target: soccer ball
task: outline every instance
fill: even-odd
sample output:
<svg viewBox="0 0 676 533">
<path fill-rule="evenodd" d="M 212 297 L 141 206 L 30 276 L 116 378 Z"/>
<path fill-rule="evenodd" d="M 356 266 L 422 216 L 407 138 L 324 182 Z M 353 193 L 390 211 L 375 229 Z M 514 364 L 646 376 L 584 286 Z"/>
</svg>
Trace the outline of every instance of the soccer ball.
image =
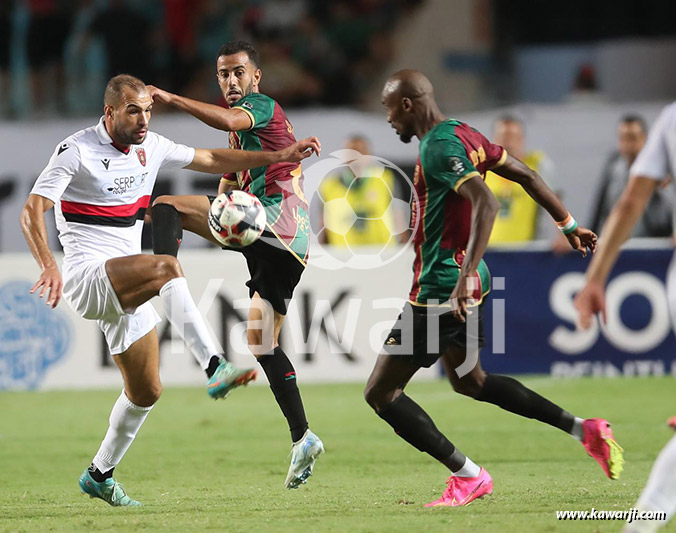
<svg viewBox="0 0 676 533">
<path fill-rule="evenodd" d="M 208 226 L 215 239 L 222 245 L 233 248 L 241 248 L 251 245 L 261 236 L 265 227 L 266 219 L 265 211 L 259 199 L 255 196 L 240 190 L 236 190 L 218 195 L 212 203 L 208 215 Z"/>
</svg>

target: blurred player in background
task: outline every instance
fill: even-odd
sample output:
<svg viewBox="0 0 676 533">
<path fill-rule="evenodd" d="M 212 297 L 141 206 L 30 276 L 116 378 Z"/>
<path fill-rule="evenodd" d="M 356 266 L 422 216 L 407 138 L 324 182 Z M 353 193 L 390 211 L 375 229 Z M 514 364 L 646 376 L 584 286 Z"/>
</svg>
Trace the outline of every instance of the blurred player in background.
<svg viewBox="0 0 676 533">
<path fill-rule="evenodd" d="M 360 135 L 352 135 L 346 140 L 345 149 L 357 152 L 364 157 L 351 162 L 350 166 L 343 166 L 323 178 L 319 187 L 319 193 L 323 201 L 317 227 L 327 228 L 318 235 L 320 242 L 334 246 L 345 247 L 376 245 L 396 245 L 397 240 L 392 238 L 391 228 L 409 226 L 403 212 L 392 205 L 391 200 L 397 197 L 396 191 L 398 187 L 394 172 L 390 169 L 371 163 L 371 148 L 368 139 Z M 410 234 L 405 231 L 399 234 L 399 243 L 406 243 Z M 333 201 L 346 198 L 347 202 Z M 356 223 L 354 217 L 355 213 L 358 218 Z"/>
<path fill-rule="evenodd" d="M 123 376 L 124 388 L 112 410 L 108 430 L 98 452 L 79 480 L 81 491 L 115 506 L 139 506 L 112 477 L 114 469 L 120 462 L 161 393 L 159 370 L 159 347 L 156 329 L 159 317 L 148 300 L 159 294 L 168 319 L 181 335 L 208 376 L 210 386 L 220 382 L 226 393 L 256 377 L 255 369 L 240 370 L 223 360 L 192 298 L 180 265 L 174 256 L 141 255 L 141 234 L 144 216 L 160 168 L 184 168 L 211 173 L 236 171 L 284 161 L 301 161 L 317 144 L 313 141 L 304 141 L 277 152 L 196 149 L 177 144 L 148 130 L 153 101 L 143 81 L 128 75 L 119 75 L 108 81 L 104 98 L 104 115 L 98 124 L 69 136 L 56 147 L 48 165 L 39 176 L 22 211 L 21 224 L 29 246 L 42 271 L 31 291 L 47 297 L 47 304 L 56 308 L 62 294 L 73 310 L 85 318 L 96 321 L 103 332 L 112 355 Z M 48 244 L 44 214 L 54 207 L 60 242 L 64 248 L 63 279 Z"/>
<path fill-rule="evenodd" d="M 511 412 L 549 424 L 575 437 L 601 466 L 608 477 L 617 478 L 621 470 L 621 449 L 614 440 L 608 422 L 602 419 L 581 420 L 509 377 L 484 373 L 479 360 L 479 348 L 484 342 L 482 328 L 483 299 L 490 290 L 490 276 L 483 257 L 499 205 L 481 177 L 489 169 L 521 185 L 549 212 L 573 248 L 585 255 L 596 248 L 596 235 L 577 224 L 556 196 L 535 172 L 466 124 L 445 117 L 438 108 L 430 81 L 417 70 L 402 70 L 391 76 L 384 86 L 382 97 L 388 120 L 403 142 L 409 142 L 414 135 L 420 140 L 419 156 L 413 182 L 420 202 L 413 206 L 416 219 L 414 281 L 409 300 L 379 355 L 365 390 L 365 399 L 381 418 L 391 425 L 397 434 L 417 449 L 429 454 L 449 469 L 451 474 L 442 497 L 426 506 L 461 506 L 492 492 L 493 484 L 490 474 L 462 453 L 440 432 L 426 412 L 403 392 L 407 384 L 420 367 L 429 367 L 440 358 L 455 391 L 481 401 L 491 403 Z M 475 314 L 468 321 L 479 320 L 476 330 L 467 327 L 467 314 Z"/>
<path fill-rule="evenodd" d="M 499 202 L 499 209 L 488 244 L 503 243 L 526 242 L 534 240 L 550 228 L 541 223 L 540 207 L 519 184 L 504 178 L 493 172 L 486 171 L 485 183 Z M 523 121 L 514 115 L 503 115 L 494 124 L 492 142 L 505 148 L 509 154 L 520 160 L 539 175 L 551 189 L 557 190 L 554 184 L 554 165 L 542 150 L 527 151 L 525 145 L 525 135 Z M 565 248 L 569 249 L 568 241 L 557 233 Z"/>
<path fill-rule="evenodd" d="M 279 335 L 287 310 L 287 306 L 306 266 L 309 241 L 309 221 L 307 201 L 303 193 L 301 164 L 282 164 L 264 165 L 235 175 L 224 175 L 218 188 L 219 194 L 234 189 L 241 189 L 257 196 L 265 208 L 267 220 L 266 229 L 261 239 L 239 251 L 245 256 L 251 278 L 247 283 L 252 301 L 247 322 L 247 341 L 250 350 L 264 369 L 277 403 L 287 420 L 293 444 L 291 464 L 284 484 L 288 489 L 297 488 L 312 474 L 316 458 L 324 451 L 322 442 L 309 428 L 292 363 L 279 345 Z M 189 99 L 152 87 L 151 91 L 154 101 L 168 104 L 189 113 L 210 126 L 230 133 L 229 139 L 231 148 L 251 150 L 274 150 L 288 147 L 295 142 L 293 128 L 281 106 L 274 100 L 258 92 L 261 73 L 258 54 L 250 44 L 242 41 L 233 41 L 220 48 L 217 59 L 217 80 L 229 109 Z M 152 206 L 154 253 L 177 256 L 184 228 L 216 244 L 207 224 L 207 214 L 214 197 L 202 196 L 159 196 Z"/>
<path fill-rule="evenodd" d="M 629 182 L 610 214 L 604 228 L 598 252 L 589 265 L 586 276 L 587 283 L 577 296 L 575 301 L 581 326 L 586 329 L 590 327 L 593 315 L 600 313 L 605 323 L 606 315 L 604 286 L 620 252 L 621 245 L 628 239 L 639 222 L 656 190 L 668 175 L 674 176 L 676 171 L 676 102 L 664 109 L 650 132 L 646 144 L 631 167 Z M 676 435 L 663 448 L 654 464 L 647 483 L 636 504 L 637 510 L 664 512 L 669 520 L 676 514 Z M 676 325 L 676 259 L 671 263 L 667 277 L 667 294 L 672 320 Z M 625 532 L 644 532 L 655 531 L 667 521 L 635 521 L 625 527 Z M 676 426 L 676 417 L 670 421 L 672 427 Z"/>
<path fill-rule="evenodd" d="M 641 116 L 634 114 L 629 114 L 622 117 L 617 126 L 617 149 L 609 157 L 602 172 L 591 218 L 591 229 L 599 233 L 606 222 L 610 212 L 619 199 L 625 189 L 630 177 L 630 169 L 646 142 L 647 128 L 645 121 Z M 673 190 L 671 186 L 672 177 L 668 176 L 662 180 L 650 199 L 642 217 L 633 229 L 632 237 L 669 237 L 672 232 Z"/>
</svg>

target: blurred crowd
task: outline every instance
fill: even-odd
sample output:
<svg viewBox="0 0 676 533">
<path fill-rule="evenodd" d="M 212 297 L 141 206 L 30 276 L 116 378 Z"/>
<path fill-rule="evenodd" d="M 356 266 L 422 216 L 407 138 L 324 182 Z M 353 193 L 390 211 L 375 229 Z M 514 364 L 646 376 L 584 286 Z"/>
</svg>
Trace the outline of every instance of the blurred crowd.
<svg viewBox="0 0 676 533">
<path fill-rule="evenodd" d="M 118 73 L 129 73 L 169 90 L 203 100 L 217 102 L 220 95 L 214 79 L 216 52 L 221 45 L 232 39 L 251 40 L 261 55 L 265 92 L 287 106 L 338 105 L 359 104 L 360 97 L 386 66 L 393 50 L 392 39 L 397 25 L 421 0 L 337 0 L 329 2 L 318 0 L 0 0 L 0 117 L 38 118 L 47 115 L 74 115 L 98 111 L 103 86 L 108 78 Z"/>
</svg>

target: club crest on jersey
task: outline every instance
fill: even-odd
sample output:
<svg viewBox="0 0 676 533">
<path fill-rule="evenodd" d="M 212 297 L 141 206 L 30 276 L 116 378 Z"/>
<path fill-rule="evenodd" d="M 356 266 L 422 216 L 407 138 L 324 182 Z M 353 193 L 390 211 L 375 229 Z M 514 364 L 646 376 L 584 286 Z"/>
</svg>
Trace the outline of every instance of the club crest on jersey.
<svg viewBox="0 0 676 533">
<path fill-rule="evenodd" d="M 461 175 L 465 173 L 466 169 L 464 164 L 460 158 L 456 157 L 450 157 L 448 161 L 451 172 L 457 175 Z"/>
<path fill-rule="evenodd" d="M 145 167 L 146 165 L 146 154 L 144 148 L 136 148 L 136 154 L 138 158 L 140 163 Z"/>
<path fill-rule="evenodd" d="M 241 104 L 241 107 L 251 110 L 253 110 L 253 105 L 251 102 L 247 101 L 246 101 Z"/>
</svg>

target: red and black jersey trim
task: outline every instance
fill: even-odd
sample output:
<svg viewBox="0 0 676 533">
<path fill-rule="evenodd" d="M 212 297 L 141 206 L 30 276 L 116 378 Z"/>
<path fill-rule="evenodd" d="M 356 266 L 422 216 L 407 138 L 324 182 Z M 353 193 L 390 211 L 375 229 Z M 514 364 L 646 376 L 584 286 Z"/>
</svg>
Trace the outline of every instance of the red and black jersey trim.
<svg viewBox="0 0 676 533">
<path fill-rule="evenodd" d="M 103 205 L 95 205 L 76 202 L 65 201 L 61 200 L 61 210 L 66 221 L 70 222 L 94 225 L 121 227 L 131 227 L 139 220 L 143 219 L 150 202 L 150 195 L 139 198 L 134 204 L 128 204 L 111 206 Z"/>
</svg>

